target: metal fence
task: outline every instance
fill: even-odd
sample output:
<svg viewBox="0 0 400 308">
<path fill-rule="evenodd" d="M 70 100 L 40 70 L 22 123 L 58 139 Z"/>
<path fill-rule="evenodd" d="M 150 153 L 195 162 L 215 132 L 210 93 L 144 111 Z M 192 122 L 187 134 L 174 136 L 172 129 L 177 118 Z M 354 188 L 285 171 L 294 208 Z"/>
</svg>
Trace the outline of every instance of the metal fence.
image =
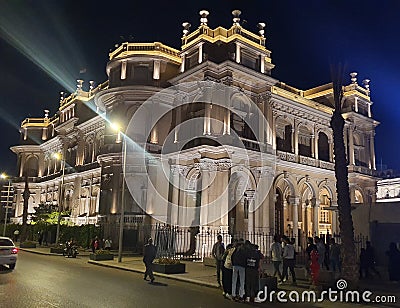
<svg viewBox="0 0 400 308">
<path fill-rule="evenodd" d="M 233 233 L 216 229 L 201 229 L 197 227 L 189 228 L 183 228 L 160 224 L 151 226 L 149 235 L 154 239 L 154 243 L 157 247 L 157 257 L 164 257 L 188 260 L 202 260 L 206 257 L 212 257 L 212 247 L 217 240 L 217 236 L 222 235 L 224 245 L 231 243 L 233 239 L 239 239 L 248 240 L 252 243 L 258 245 L 260 250 L 266 258 L 266 262 L 270 262 L 270 248 L 273 241 L 274 235 L 269 233 L 261 232 L 250 232 L 246 231 Z M 306 252 L 307 242 L 307 237 L 304 236 L 292 237 L 297 254 L 296 261 L 299 264 L 306 264 L 308 257 Z M 354 241 L 358 258 L 362 247 L 366 247 L 367 236 L 356 235 Z M 341 244 L 341 238 L 337 235 L 321 234 L 320 238 L 327 244 L 332 236 L 335 238 L 336 243 Z"/>
</svg>

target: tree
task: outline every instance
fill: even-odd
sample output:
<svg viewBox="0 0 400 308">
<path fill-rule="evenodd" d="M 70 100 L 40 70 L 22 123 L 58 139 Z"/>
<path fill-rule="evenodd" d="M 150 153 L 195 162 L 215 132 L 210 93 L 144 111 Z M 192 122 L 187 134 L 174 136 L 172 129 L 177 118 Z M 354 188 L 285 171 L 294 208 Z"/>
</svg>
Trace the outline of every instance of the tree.
<svg viewBox="0 0 400 308">
<path fill-rule="evenodd" d="M 353 222 L 351 212 L 351 207 L 349 187 L 348 176 L 347 161 L 344 142 L 344 127 L 345 121 L 342 115 L 342 101 L 343 97 L 342 82 L 343 70 L 340 66 L 336 71 L 332 70 L 333 84 L 333 89 L 335 109 L 330 122 L 333 131 L 334 151 L 335 169 L 336 185 L 338 201 L 339 222 L 340 234 L 342 240 L 343 250 L 342 277 L 351 285 L 358 286 L 358 272 L 354 239 L 354 235 Z"/>
</svg>

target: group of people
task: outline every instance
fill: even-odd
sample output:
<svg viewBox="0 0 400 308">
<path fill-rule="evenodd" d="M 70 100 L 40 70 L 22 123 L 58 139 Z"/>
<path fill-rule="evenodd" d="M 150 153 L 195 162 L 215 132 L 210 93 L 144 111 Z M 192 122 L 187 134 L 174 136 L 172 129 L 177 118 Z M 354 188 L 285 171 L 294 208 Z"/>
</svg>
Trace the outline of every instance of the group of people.
<svg viewBox="0 0 400 308">
<path fill-rule="evenodd" d="M 296 261 L 296 253 L 294 245 L 295 243 L 294 239 L 290 239 L 286 236 L 280 237 L 276 235 L 274 237 L 274 241 L 271 245 L 270 249 L 271 253 L 271 259 L 274 267 L 274 271 L 273 276 L 279 275 L 278 276 L 280 280 L 279 283 L 283 283 L 288 280 L 288 270 L 289 268 L 292 278 L 292 284 L 296 286 L 296 277 L 294 269 Z M 282 272 L 281 274 L 280 267 L 282 262 Z"/>
<path fill-rule="evenodd" d="M 313 237 L 315 238 L 309 237 L 308 242 L 306 250 L 308 257 L 310 263 L 312 259 L 312 253 L 314 249 L 317 254 L 317 262 L 320 269 L 325 268 L 328 270 L 330 269 L 334 272 L 340 273 L 341 271 L 342 260 L 341 255 L 341 245 L 337 244 L 334 238 L 330 238 L 326 244 L 323 239 L 317 236 Z"/>
<path fill-rule="evenodd" d="M 241 302 L 247 301 L 252 302 L 256 301 L 256 299 L 259 289 L 259 280 L 262 268 L 261 265 L 261 261 L 264 257 L 260 251 L 258 246 L 247 240 L 245 242 L 243 239 L 235 240 L 225 248 L 222 240 L 222 236 L 218 235 L 217 240 L 212 249 L 212 254 L 216 261 L 217 271 L 217 283 L 221 286 L 222 281 L 223 292 L 223 294 L 226 298 Z M 221 272 L 222 274 L 222 280 L 221 282 Z"/>
<path fill-rule="evenodd" d="M 106 239 L 100 240 L 97 236 L 92 240 L 91 244 L 91 248 L 93 253 L 95 253 L 95 251 L 100 249 L 111 250 L 112 244 L 112 240 L 108 238 Z"/>
</svg>

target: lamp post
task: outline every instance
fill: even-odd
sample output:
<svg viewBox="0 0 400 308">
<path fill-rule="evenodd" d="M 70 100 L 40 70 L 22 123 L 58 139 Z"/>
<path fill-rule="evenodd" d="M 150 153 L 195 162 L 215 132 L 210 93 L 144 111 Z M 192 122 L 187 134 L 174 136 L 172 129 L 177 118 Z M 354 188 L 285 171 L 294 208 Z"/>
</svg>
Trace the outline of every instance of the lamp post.
<svg viewBox="0 0 400 308">
<path fill-rule="evenodd" d="M 122 182 L 121 203 L 121 211 L 120 218 L 119 233 L 118 256 L 118 263 L 122 262 L 123 239 L 124 230 L 125 206 L 125 182 L 126 160 L 126 136 L 122 133 L 119 125 L 112 123 L 110 127 L 114 130 L 118 132 L 117 133 L 116 143 L 123 143 L 123 153 L 122 151 L 123 158 L 122 156 L 123 164 L 123 178 Z"/>
<path fill-rule="evenodd" d="M 11 180 L 7 174 L 3 173 L 0 176 L 2 179 L 6 179 L 8 180 L 7 191 L 7 197 L 5 209 L 5 218 L 3 230 L 3 235 L 4 237 L 6 233 L 6 229 L 8 217 L 8 208 L 9 200 L 11 185 Z"/>
<path fill-rule="evenodd" d="M 58 245 L 59 240 L 60 226 L 61 218 L 61 214 L 62 202 L 64 197 L 63 190 L 65 171 L 65 160 L 64 156 L 60 153 L 53 153 L 52 157 L 57 160 L 61 161 L 62 174 L 60 187 L 60 191 L 58 197 L 58 214 L 57 221 L 56 240 L 56 245 Z"/>
</svg>

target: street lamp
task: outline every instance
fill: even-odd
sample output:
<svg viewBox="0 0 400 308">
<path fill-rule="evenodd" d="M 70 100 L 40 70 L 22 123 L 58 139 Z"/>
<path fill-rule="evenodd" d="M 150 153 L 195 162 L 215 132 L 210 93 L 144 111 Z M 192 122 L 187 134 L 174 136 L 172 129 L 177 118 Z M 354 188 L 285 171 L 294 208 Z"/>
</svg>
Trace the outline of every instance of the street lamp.
<svg viewBox="0 0 400 308">
<path fill-rule="evenodd" d="M 123 179 L 122 183 L 121 202 L 121 213 L 120 217 L 119 234 L 118 257 L 118 263 L 122 262 L 123 237 L 124 229 L 123 230 L 124 225 L 125 203 L 125 182 L 126 160 L 126 136 L 121 132 L 121 128 L 118 124 L 112 123 L 110 124 L 111 128 L 115 131 L 117 131 L 117 134 L 116 143 L 121 143 L 122 140 L 123 144 Z"/>
<path fill-rule="evenodd" d="M 0 176 L 2 179 L 6 179 L 8 180 L 7 191 L 7 197 L 5 209 L 5 218 L 3 230 L 3 235 L 4 237 L 6 233 L 6 229 L 8 217 L 8 208 L 9 200 L 11 185 L 11 180 L 9 176 L 7 174 L 3 173 Z"/>
<path fill-rule="evenodd" d="M 57 222 L 56 241 L 56 245 L 58 245 L 59 239 L 60 228 L 61 214 L 61 207 L 63 199 L 63 190 L 65 171 L 65 160 L 64 156 L 60 153 L 57 152 L 52 154 L 52 157 L 57 160 L 61 162 L 62 174 L 60 187 L 60 191 L 58 195 L 58 213 Z"/>
</svg>

